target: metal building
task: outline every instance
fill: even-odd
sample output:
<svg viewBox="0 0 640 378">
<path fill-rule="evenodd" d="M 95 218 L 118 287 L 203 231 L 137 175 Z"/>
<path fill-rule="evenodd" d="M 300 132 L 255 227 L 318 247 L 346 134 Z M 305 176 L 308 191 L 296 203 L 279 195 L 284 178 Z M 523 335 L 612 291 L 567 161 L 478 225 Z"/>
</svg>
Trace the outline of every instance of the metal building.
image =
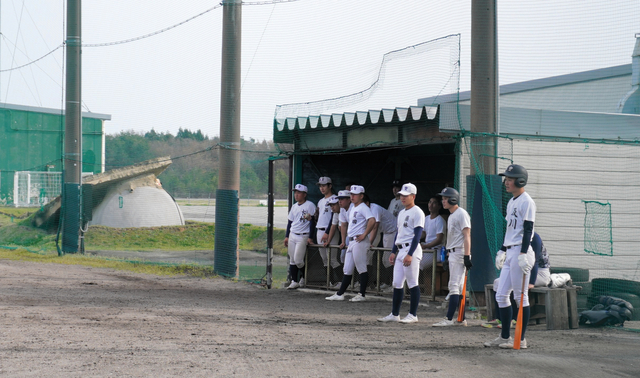
<svg viewBox="0 0 640 378">
<path fill-rule="evenodd" d="M 0 203 L 7 205 L 24 206 L 40 206 L 59 195 L 61 190 L 61 180 L 64 133 L 64 114 L 61 110 L 2 103 L 0 107 Z M 88 174 L 100 173 L 104 171 L 105 153 L 105 143 L 104 122 L 111 119 L 111 115 L 94 113 L 82 113 L 83 143 L 83 163 L 82 172 Z"/>
</svg>

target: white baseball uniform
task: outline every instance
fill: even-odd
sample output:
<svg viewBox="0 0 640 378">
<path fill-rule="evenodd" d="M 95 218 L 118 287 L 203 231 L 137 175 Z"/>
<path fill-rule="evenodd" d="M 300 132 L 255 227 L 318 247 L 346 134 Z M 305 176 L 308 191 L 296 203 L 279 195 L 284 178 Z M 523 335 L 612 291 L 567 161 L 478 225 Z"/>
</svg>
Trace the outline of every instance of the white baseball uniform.
<svg viewBox="0 0 640 378">
<path fill-rule="evenodd" d="M 366 236 L 363 241 L 358 242 L 354 239 L 366 231 L 368 219 L 374 218 L 369 207 L 363 202 L 356 206 L 352 207 L 348 212 L 348 225 L 347 238 L 349 242 L 345 257 L 344 269 L 343 271 L 345 275 L 353 275 L 354 266 L 359 273 L 367 272 L 367 251 L 370 246 L 370 240 Z"/>
<path fill-rule="evenodd" d="M 381 236 L 383 239 L 383 247 L 387 248 L 391 248 L 397 231 L 397 219 L 386 209 L 375 203 L 370 203 L 370 209 L 376 221 L 380 223 L 377 233 L 372 246 L 378 246 Z M 367 257 L 367 264 L 372 266 L 372 259 L 374 255 L 374 251 L 369 251 Z M 389 251 L 386 257 L 388 265 L 388 261 L 390 252 Z M 384 244 L 386 239 L 386 245 Z M 384 255 L 383 257 L 382 256 L 384 262 Z"/>
<path fill-rule="evenodd" d="M 404 208 L 400 199 L 398 198 L 393 198 L 390 202 L 388 209 L 388 211 L 392 213 L 393 216 L 397 218 L 399 212 L 403 210 Z"/>
<path fill-rule="evenodd" d="M 419 269 L 422 256 L 422 249 L 419 243 L 417 245 L 412 255 L 412 260 L 410 266 L 404 266 L 403 261 L 410 249 L 411 243 L 414 238 L 416 227 L 424 228 L 425 214 L 418 206 L 415 205 L 409 209 L 403 209 L 398 215 L 396 245 L 398 249 L 394 265 L 393 278 L 393 287 L 397 289 L 402 289 L 406 280 L 408 288 L 410 289 L 418 285 Z"/>
<path fill-rule="evenodd" d="M 296 265 L 300 268 L 304 267 L 304 257 L 306 252 L 306 248 L 310 234 L 310 220 L 312 216 L 314 216 L 316 209 L 315 205 L 309 201 L 305 201 L 304 203 L 300 204 L 296 202 L 291 208 L 287 219 L 292 222 L 291 224 L 288 245 L 288 252 L 290 260 L 290 265 Z"/>
<path fill-rule="evenodd" d="M 321 244 L 322 237 L 327 233 L 331 226 L 334 213 L 331 210 L 331 206 L 327 203 L 330 197 L 326 197 L 318 200 L 318 220 L 316 226 L 316 240 L 318 244 Z M 326 267 L 328 263 L 327 257 L 329 252 L 331 253 L 331 266 L 334 268 L 339 267 L 338 254 L 336 249 L 330 251 L 330 248 L 319 248 L 319 252 L 323 262 L 323 265 Z M 338 244 L 338 233 L 336 232 L 329 244 Z"/>
<path fill-rule="evenodd" d="M 432 219 L 430 214 L 425 217 L 425 224 L 424 229 L 426 234 L 425 241 L 426 244 L 432 243 L 436 239 L 438 234 L 444 234 L 447 226 L 445 219 L 441 215 L 437 215 L 436 217 Z M 432 266 L 433 260 L 433 253 L 427 253 L 423 255 L 420 267 L 421 270 Z M 438 262 L 442 261 L 439 253 L 436 253 Z M 438 249 L 439 249 L 440 245 L 432 247 Z"/>
<path fill-rule="evenodd" d="M 507 211 L 506 215 L 507 227 L 503 246 L 507 247 L 506 258 L 499 279 L 498 291 L 496 293 L 496 300 L 500 308 L 509 307 L 511 304 L 509 298 L 511 291 L 514 290 L 514 298 L 520 298 L 522 293 L 522 285 L 523 273 L 518 263 L 518 257 L 521 253 L 524 230 L 524 222 L 527 221 L 535 222 L 536 205 L 528 193 L 525 192 L 517 197 L 511 198 L 507 206 Z M 526 278 L 523 302 L 523 307 L 529 306 L 528 291 L 529 273 Z M 535 261 L 535 254 L 530 244 L 527 252 L 527 258 L 532 266 Z M 534 231 L 531 233 L 533 238 Z"/>
<path fill-rule="evenodd" d="M 459 206 L 449 217 L 447 224 L 447 243 L 446 247 L 449 254 L 449 268 L 450 276 L 448 286 L 450 295 L 460 295 L 464 281 L 465 272 L 464 259 L 464 236 L 462 232 L 465 228 L 471 228 L 470 218 L 468 212 Z"/>
</svg>

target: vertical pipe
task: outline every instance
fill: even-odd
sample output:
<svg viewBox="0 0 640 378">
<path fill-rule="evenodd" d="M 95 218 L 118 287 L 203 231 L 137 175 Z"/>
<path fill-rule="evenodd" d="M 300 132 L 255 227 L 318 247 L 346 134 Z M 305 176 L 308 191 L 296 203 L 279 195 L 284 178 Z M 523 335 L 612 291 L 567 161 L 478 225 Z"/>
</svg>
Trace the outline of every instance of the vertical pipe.
<svg viewBox="0 0 640 378">
<path fill-rule="evenodd" d="M 63 226 L 62 251 L 66 253 L 73 253 L 78 252 L 80 232 L 80 212 L 81 208 L 80 197 L 81 172 L 82 168 L 82 136 L 81 113 L 81 0 L 67 0 L 66 76 L 64 156 L 64 194 L 62 206 L 63 212 Z"/>
<path fill-rule="evenodd" d="M 274 165 L 275 161 L 273 159 L 269 159 L 268 180 L 268 208 L 267 231 L 267 268 L 266 272 L 267 278 L 267 287 L 269 290 L 272 286 L 272 279 L 273 277 L 272 272 L 273 250 L 273 232 L 274 224 L 273 226 L 274 216 Z"/>
<path fill-rule="evenodd" d="M 241 19 L 242 4 L 241 0 L 223 0 L 222 62 L 221 67 L 220 133 L 219 168 L 218 188 L 216 194 L 216 214 L 215 218 L 216 228 L 214 263 L 214 272 L 226 276 L 238 276 L 238 264 L 239 260 L 238 247 L 238 207 L 240 180 L 240 158 L 241 100 Z"/>
</svg>

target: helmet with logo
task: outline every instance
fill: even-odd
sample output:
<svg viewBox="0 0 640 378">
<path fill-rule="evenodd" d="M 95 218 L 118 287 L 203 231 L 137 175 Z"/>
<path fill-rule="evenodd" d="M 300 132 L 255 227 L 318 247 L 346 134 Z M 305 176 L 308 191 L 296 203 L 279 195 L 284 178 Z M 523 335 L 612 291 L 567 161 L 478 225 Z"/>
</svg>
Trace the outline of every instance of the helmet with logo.
<svg viewBox="0 0 640 378">
<path fill-rule="evenodd" d="M 460 197 L 459 193 L 456 189 L 449 187 L 445 187 L 439 194 L 443 197 L 447 198 L 447 202 L 451 205 L 456 205 L 459 203 Z"/>
<path fill-rule="evenodd" d="M 523 166 L 515 164 L 510 164 L 506 169 L 504 173 L 501 173 L 498 175 L 512 178 L 516 178 L 514 183 L 517 188 L 522 188 L 527 184 L 528 178 L 528 172 Z"/>
</svg>

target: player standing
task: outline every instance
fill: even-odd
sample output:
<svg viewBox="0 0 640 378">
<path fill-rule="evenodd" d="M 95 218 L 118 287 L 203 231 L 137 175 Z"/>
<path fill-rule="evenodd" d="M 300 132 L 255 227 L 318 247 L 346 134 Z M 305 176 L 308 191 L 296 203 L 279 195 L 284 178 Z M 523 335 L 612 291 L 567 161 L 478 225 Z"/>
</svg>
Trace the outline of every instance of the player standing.
<svg viewBox="0 0 640 378">
<path fill-rule="evenodd" d="M 460 196 L 458 191 L 450 187 L 446 187 L 440 194 L 442 197 L 442 206 L 451 213 L 448 219 L 447 226 L 448 230 L 447 235 L 447 251 L 448 255 L 450 276 L 448 285 L 449 289 L 449 305 L 447 314 L 445 319 L 432 325 L 436 327 L 440 327 L 457 325 L 466 326 L 467 322 L 463 319 L 460 323 L 452 317 L 459 306 L 465 277 L 466 270 L 472 267 L 470 251 L 471 249 L 471 239 L 470 235 L 471 227 L 470 219 L 469 215 L 465 209 L 459 207 Z"/>
<path fill-rule="evenodd" d="M 320 191 L 324 197 L 318 201 L 318 209 L 316 215 L 316 239 L 319 244 L 323 244 L 323 239 L 330 231 L 333 214 L 328 200 L 333 196 L 332 191 L 332 180 L 328 177 L 320 177 L 316 185 L 318 185 Z M 323 262 L 323 266 L 326 268 L 329 262 L 328 257 L 329 248 L 319 248 L 319 252 Z M 330 262 L 332 270 L 340 266 L 340 264 L 338 260 L 337 253 L 332 253 Z M 335 234 L 337 243 L 337 233 L 336 236 Z"/>
<path fill-rule="evenodd" d="M 419 242 L 423 232 L 425 217 L 424 213 L 415 203 L 417 189 L 415 185 L 407 182 L 399 192 L 404 209 L 398 213 L 397 232 L 389 262 L 394 263 L 392 312 L 385 317 L 377 319 L 382 322 L 393 322 L 412 323 L 418 321 L 417 312 L 420 296 L 420 289 L 418 282 L 420 262 L 422 258 L 422 249 Z M 405 318 L 400 319 L 399 313 L 404 293 L 404 286 L 406 280 L 410 295 L 410 310 Z"/>
<path fill-rule="evenodd" d="M 304 272 L 303 268 L 305 263 L 304 259 L 306 252 L 307 243 L 313 243 L 312 236 L 315 228 L 314 219 L 316 208 L 314 204 L 306 200 L 307 192 L 307 186 L 300 184 L 296 184 L 294 190 L 294 198 L 296 202 L 291 208 L 288 217 L 288 222 L 284 241 L 284 245 L 288 248 L 288 253 L 290 260 L 290 264 L 291 282 L 287 289 L 296 289 L 304 285 Z M 301 277 L 298 283 L 298 277 L 299 273 Z"/>
<path fill-rule="evenodd" d="M 522 331 L 520 349 L 527 349 L 525 334 L 530 315 L 528 292 L 528 286 L 522 291 L 523 274 L 528 283 L 530 273 L 535 260 L 535 254 L 530 244 L 533 236 L 536 210 L 536 205 L 524 188 L 528 180 L 528 173 L 525 168 L 519 165 L 511 164 L 500 176 L 505 176 L 504 183 L 506 191 L 514 196 L 508 201 L 506 217 L 507 225 L 503 246 L 496 256 L 496 260 L 502 260 L 504 254 L 504 263 L 500 274 L 496 298 L 499 308 L 499 317 L 503 325 L 501 335 L 494 340 L 483 344 L 488 347 L 495 346 L 512 349 L 514 342 L 510 335 L 510 327 L 506 326 L 510 324 L 513 317 L 509 296 L 512 290 L 516 299 L 523 295 L 523 308 Z"/>
<path fill-rule="evenodd" d="M 373 228 L 375 223 L 375 219 L 367 205 L 363 203 L 364 191 L 364 187 L 357 185 L 351 186 L 350 195 L 353 206 L 348 212 L 348 219 L 347 236 L 348 244 L 346 253 L 343 273 L 344 274 L 341 286 L 337 293 L 329 297 L 326 297 L 327 300 L 344 300 L 344 293 L 351 281 L 355 267 L 360 275 L 360 292 L 349 301 L 356 302 L 365 301 L 366 290 L 368 282 L 367 261 L 367 252 L 370 246 L 370 240 L 368 236 Z"/>
</svg>

